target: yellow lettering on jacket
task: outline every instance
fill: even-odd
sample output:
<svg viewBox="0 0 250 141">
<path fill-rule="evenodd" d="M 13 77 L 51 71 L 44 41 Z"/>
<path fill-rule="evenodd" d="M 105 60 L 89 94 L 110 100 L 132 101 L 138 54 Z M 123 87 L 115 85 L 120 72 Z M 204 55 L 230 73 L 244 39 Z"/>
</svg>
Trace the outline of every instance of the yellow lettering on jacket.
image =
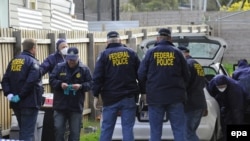
<svg viewBox="0 0 250 141">
<path fill-rule="evenodd" d="M 198 76 L 204 76 L 204 71 L 201 65 L 197 63 L 196 64 L 195 62 L 194 67 L 196 71 Z"/>
<path fill-rule="evenodd" d="M 15 71 L 16 72 L 21 71 L 23 65 L 25 60 L 23 59 L 13 59 L 11 63 L 11 71 Z"/>
<path fill-rule="evenodd" d="M 128 63 L 129 56 L 128 52 L 124 51 L 122 52 L 117 52 L 109 54 L 109 59 L 112 63 L 113 66 L 127 65 Z"/>
<path fill-rule="evenodd" d="M 66 76 L 66 72 L 61 72 L 60 71 L 59 76 Z"/>
<path fill-rule="evenodd" d="M 172 66 L 175 64 L 173 63 L 175 58 L 174 53 L 175 52 L 154 52 L 153 57 L 154 55 L 154 60 L 156 61 L 156 65 L 159 66 Z"/>
</svg>

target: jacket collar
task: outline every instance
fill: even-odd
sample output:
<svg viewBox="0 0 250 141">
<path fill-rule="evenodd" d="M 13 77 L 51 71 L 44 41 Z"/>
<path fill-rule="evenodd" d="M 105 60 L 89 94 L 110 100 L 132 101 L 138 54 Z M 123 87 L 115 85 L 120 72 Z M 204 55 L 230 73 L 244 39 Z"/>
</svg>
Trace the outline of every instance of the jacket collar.
<svg viewBox="0 0 250 141">
<path fill-rule="evenodd" d="M 123 45 L 120 43 L 109 43 L 107 47 L 106 48 L 106 49 L 109 48 L 119 47 Z"/>
</svg>

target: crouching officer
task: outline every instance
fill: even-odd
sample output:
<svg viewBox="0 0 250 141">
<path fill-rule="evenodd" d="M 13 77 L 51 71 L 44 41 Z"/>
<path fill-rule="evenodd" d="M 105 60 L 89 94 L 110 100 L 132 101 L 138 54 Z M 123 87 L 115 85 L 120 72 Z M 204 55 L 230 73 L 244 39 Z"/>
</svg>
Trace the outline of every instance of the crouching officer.
<svg viewBox="0 0 250 141">
<path fill-rule="evenodd" d="M 208 87 L 208 91 L 209 91 L 211 95 L 215 97 L 219 104 L 221 113 L 221 120 L 223 135 L 224 135 L 223 140 L 227 141 L 226 140 L 226 126 L 230 124 L 243 124 L 245 106 L 246 94 L 242 87 L 236 81 L 229 77 L 224 75 L 216 75 L 209 83 Z"/>
<path fill-rule="evenodd" d="M 85 93 L 91 89 L 92 85 L 92 77 L 89 68 L 81 62 L 79 61 L 78 50 L 75 46 L 68 49 L 66 57 L 66 62 L 58 63 L 50 75 L 50 85 L 53 87 L 54 91 L 53 107 L 54 111 L 54 121 L 55 137 L 56 141 L 64 141 L 64 136 L 66 123 L 68 120 L 70 133 L 69 137 L 69 141 L 80 141 L 80 134 L 82 119 L 82 115 L 85 97 Z"/>
</svg>

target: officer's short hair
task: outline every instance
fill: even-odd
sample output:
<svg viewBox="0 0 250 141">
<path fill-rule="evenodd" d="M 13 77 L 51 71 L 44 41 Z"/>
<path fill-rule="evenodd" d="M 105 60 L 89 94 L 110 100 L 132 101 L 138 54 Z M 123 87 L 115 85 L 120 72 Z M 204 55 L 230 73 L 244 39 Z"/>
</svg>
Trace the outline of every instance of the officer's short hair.
<svg viewBox="0 0 250 141">
<path fill-rule="evenodd" d="M 22 44 L 23 46 L 23 50 L 29 51 L 30 50 L 35 46 L 36 46 L 37 42 L 36 44 L 36 40 L 32 39 L 28 38 L 30 39 L 25 39 Z"/>
</svg>

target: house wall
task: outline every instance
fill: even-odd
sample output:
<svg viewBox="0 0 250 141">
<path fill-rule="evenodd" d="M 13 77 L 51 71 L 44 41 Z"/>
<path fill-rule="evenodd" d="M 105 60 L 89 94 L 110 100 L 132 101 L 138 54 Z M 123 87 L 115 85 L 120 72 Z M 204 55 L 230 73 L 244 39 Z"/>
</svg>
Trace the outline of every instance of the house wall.
<svg viewBox="0 0 250 141">
<path fill-rule="evenodd" d="M 3 0 L 1 1 L 0 10 L 0 14 L 1 12 L 0 17 L 0 27 L 8 27 L 9 25 L 9 11 L 8 13 L 9 9 L 8 4 L 8 0 Z"/>
<path fill-rule="evenodd" d="M 37 0 L 37 9 L 35 10 L 30 9 L 26 7 L 25 2 L 25 0 L 9 0 L 9 13 L 10 23 L 10 27 L 17 28 L 21 27 L 20 26 L 28 28 L 33 27 L 30 25 L 37 25 L 37 26 L 41 25 L 41 29 L 47 29 L 51 29 L 51 19 L 53 19 L 53 11 L 55 11 L 65 15 L 69 17 L 71 21 L 72 17 L 70 16 L 74 16 L 74 12 L 71 12 L 72 7 L 74 11 L 74 5 L 71 1 L 65 0 Z M 30 14 L 26 14 L 26 18 L 25 16 L 20 16 L 20 13 L 22 13 L 23 9 L 27 11 L 30 10 L 31 12 Z M 30 17 L 32 16 L 36 17 L 42 15 L 41 19 L 34 18 Z M 40 23 L 36 23 L 40 20 L 41 20 Z M 37 29 L 40 29 L 38 26 Z"/>
</svg>

